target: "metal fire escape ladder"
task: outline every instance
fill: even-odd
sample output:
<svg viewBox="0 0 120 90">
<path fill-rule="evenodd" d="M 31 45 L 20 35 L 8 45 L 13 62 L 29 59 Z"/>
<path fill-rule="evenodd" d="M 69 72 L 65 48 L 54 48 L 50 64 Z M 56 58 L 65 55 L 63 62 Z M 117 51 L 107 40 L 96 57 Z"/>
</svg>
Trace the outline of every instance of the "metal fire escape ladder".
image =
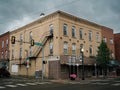
<svg viewBox="0 0 120 90">
<path fill-rule="evenodd" d="M 42 46 L 36 46 L 37 48 L 34 49 L 33 57 L 37 58 L 40 53 L 42 49 L 42 47 L 44 47 L 46 43 L 48 40 L 49 39 L 53 37 L 53 33 L 52 35 L 50 31 L 46 32 L 42 35 L 42 36 L 39 42 L 43 43 L 42 44 Z"/>
</svg>

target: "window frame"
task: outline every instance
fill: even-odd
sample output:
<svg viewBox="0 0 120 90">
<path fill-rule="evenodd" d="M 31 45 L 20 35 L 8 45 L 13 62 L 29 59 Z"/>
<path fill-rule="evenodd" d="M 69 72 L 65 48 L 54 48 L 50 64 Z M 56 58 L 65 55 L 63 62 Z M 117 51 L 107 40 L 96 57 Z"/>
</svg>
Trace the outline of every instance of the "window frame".
<svg viewBox="0 0 120 90">
<path fill-rule="evenodd" d="M 75 26 L 72 26 L 72 38 L 75 38 L 76 36 L 76 30 Z"/>
</svg>

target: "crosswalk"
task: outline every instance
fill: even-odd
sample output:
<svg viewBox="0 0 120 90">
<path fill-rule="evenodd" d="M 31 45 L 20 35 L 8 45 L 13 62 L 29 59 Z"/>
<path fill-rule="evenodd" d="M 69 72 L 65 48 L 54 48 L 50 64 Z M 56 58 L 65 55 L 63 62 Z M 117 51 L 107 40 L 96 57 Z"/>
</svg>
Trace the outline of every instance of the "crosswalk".
<svg viewBox="0 0 120 90">
<path fill-rule="evenodd" d="M 7 82 L 2 85 L 0 85 L 0 90 L 7 88 L 12 88 L 21 87 L 32 86 L 39 85 L 43 85 L 54 84 L 54 82 L 44 81 L 45 82 L 41 82 L 37 81 L 39 82 L 29 82 L 19 83 L 21 82 L 16 83 L 8 82 L 7 84 Z M 86 82 L 82 81 L 84 82 L 72 82 L 62 83 L 65 84 L 73 84 L 86 85 L 97 85 L 101 86 L 105 85 L 114 86 L 115 87 L 120 86 L 120 81 L 115 81 L 111 83 L 112 82 L 106 81 L 96 81 Z"/>
<path fill-rule="evenodd" d="M 9 84 L 2 86 L 0 86 L 0 89 L 3 89 L 8 87 L 13 88 L 22 86 L 23 87 L 28 86 L 32 85 L 30 86 L 38 85 L 51 84 L 53 83 L 51 82 L 33 82 L 31 83 L 23 83 L 25 84 L 21 83 L 13 84 Z"/>
<path fill-rule="evenodd" d="M 67 84 L 76 84 L 85 85 L 83 84 L 88 85 L 102 85 L 100 86 L 105 85 L 116 86 L 120 86 L 120 81 L 114 81 L 113 83 L 107 82 L 95 81 L 97 82 L 70 82 Z"/>
</svg>

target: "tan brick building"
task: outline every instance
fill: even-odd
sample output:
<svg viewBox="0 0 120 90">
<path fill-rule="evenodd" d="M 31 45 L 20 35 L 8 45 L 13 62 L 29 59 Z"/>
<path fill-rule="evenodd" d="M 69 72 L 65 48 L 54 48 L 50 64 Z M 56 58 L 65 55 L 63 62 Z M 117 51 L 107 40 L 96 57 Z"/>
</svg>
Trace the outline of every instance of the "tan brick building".
<svg viewBox="0 0 120 90">
<path fill-rule="evenodd" d="M 70 74 L 75 73 L 80 79 L 81 75 L 82 65 L 80 58 L 81 53 L 80 52 L 81 48 L 85 49 L 84 50 L 84 55 L 85 75 L 86 77 L 91 76 L 94 74 L 94 63 L 95 61 L 93 57 L 96 56 L 97 52 L 97 47 L 98 47 L 100 43 L 102 38 L 101 31 L 101 26 L 92 22 L 74 16 L 61 11 L 58 11 L 46 16 L 45 16 L 34 22 L 15 30 L 10 33 L 10 37 L 15 35 L 16 39 L 16 41 L 14 45 L 10 44 L 10 63 L 11 73 L 13 74 L 34 76 L 36 71 L 42 71 L 43 69 L 44 75 L 45 77 L 49 78 L 53 78 L 57 79 L 62 78 L 69 78 Z M 41 46 L 35 46 L 37 45 L 32 46 L 30 45 L 30 41 L 34 38 L 35 42 L 39 42 L 43 44 L 44 48 L 44 55 L 43 55 Z M 29 60 L 30 65 L 25 65 L 28 59 L 26 58 L 30 57 Z M 43 58 L 47 63 L 46 64 L 42 64 L 42 63 Z M 17 70 L 12 69 L 16 64 L 17 66 Z M 51 33 L 53 33 L 53 36 L 51 36 Z"/>
</svg>

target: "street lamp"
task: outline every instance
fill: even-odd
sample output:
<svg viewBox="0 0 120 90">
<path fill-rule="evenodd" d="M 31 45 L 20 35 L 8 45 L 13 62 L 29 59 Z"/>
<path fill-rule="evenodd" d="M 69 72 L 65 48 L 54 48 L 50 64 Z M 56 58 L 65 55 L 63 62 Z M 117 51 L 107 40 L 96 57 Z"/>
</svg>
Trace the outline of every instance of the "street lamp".
<svg viewBox="0 0 120 90">
<path fill-rule="evenodd" d="M 86 79 L 84 77 L 84 49 L 82 47 L 81 51 L 82 61 L 82 80 Z"/>
</svg>

